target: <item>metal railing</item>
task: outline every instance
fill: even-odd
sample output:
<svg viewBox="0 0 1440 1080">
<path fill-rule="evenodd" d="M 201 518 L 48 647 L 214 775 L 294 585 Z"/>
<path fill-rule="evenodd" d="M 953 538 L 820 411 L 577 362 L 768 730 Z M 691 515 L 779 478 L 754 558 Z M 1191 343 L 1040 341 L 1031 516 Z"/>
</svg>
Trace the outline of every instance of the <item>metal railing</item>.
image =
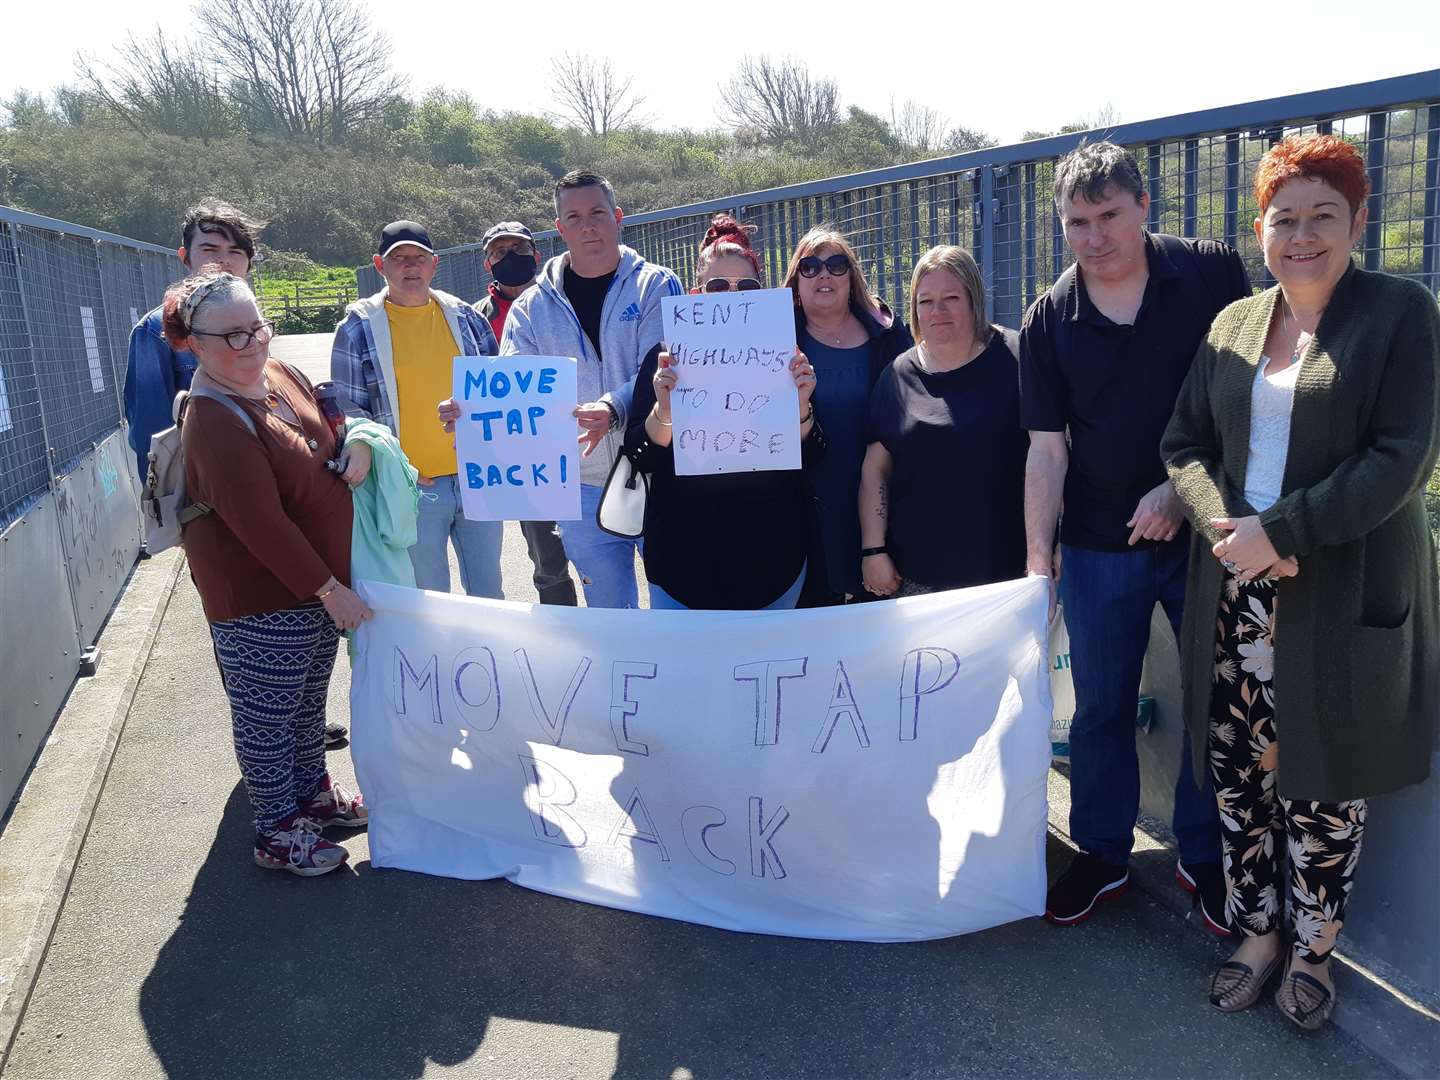
<svg viewBox="0 0 1440 1080">
<path fill-rule="evenodd" d="M 120 427 L 128 337 L 132 326 L 159 301 L 167 284 L 180 274 L 173 250 L 0 206 L 0 530 L 15 520 L 93 447 Z"/>
<path fill-rule="evenodd" d="M 1410 75 L 1032 141 L 626 216 L 624 242 L 691 281 L 700 240 L 713 214 L 723 210 L 756 227 L 753 241 L 772 284 L 781 281 L 790 254 L 802 233 L 819 223 L 832 223 L 848 235 L 875 290 L 903 311 L 911 267 L 925 249 L 937 243 L 958 243 L 971 249 L 984 273 L 992 319 L 1016 327 L 1027 306 L 1050 286 L 1070 261 L 1050 195 L 1055 161 L 1082 141 L 1109 138 L 1132 149 L 1148 177 L 1152 230 L 1223 240 L 1239 250 L 1257 284 L 1267 278 L 1250 223 L 1255 215 L 1252 174 L 1262 154 L 1284 135 L 1320 130 L 1355 140 L 1367 157 L 1371 181 L 1370 218 L 1359 254 L 1365 266 L 1416 278 L 1440 290 L 1440 69 Z M 436 286 L 472 302 L 482 295 L 489 280 L 478 243 L 445 248 Z M 556 254 L 563 246 L 554 230 L 536 234 L 542 254 Z M 357 270 L 362 294 L 376 291 L 382 282 L 371 267 Z"/>
<path fill-rule="evenodd" d="M 1255 283 L 1270 283 L 1250 222 L 1256 217 L 1252 175 L 1264 151 L 1288 134 L 1322 131 L 1353 139 L 1366 157 L 1371 185 L 1368 225 L 1358 254 L 1364 266 L 1418 279 L 1433 292 L 1440 291 L 1440 70 L 1070 134 L 637 214 L 624 218 L 624 241 L 649 259 L 674 269 L 686 283 L 694 280 L 698 246 L 713 215 L 724 210 L 756 228 L 752 239 L 770 283 L 779 284 L 798 239 L 811 227 L 826 222 L 848 234 L 874 290 L 904 314 L 911 270 L 924 249 L 943 242 L 969 247 L 984 274 L 990 318 L 1016 328 L 1028 306 L 1051 286 L 1070 261 L 1051 196 L 1055 161 L 1083 141 L 1107 138 L 1131 148 L 1146 175 L 1150 197 L 1149 226 L 1154 231 L 1222 240 L 1239 250 Z M 435 286 L 472 302 L 483 296 L 488 280 L 479 243 L 444 248 Z M 1428 494 L 1432 526 L 1440 537 L 1440 478 L 1438 472 Z M 383 283 L 371 266 L 356 270 L 362 295 L 376 292 Z M 536 234 L 537 247 L 548 257 L 564 249 L 554 230 Z"/>
</svg>

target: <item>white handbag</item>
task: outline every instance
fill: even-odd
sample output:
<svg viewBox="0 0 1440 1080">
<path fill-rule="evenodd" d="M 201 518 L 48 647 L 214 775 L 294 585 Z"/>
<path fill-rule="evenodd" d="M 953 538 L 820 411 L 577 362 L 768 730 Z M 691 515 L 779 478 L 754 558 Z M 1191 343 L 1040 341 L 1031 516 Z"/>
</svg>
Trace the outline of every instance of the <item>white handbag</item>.
<svg viewBox="0 0 1440 1080">
<path fill-rule="evenodd" d="M 626 539 L 639 539 L 643 534 L 646 505 L 649 489 L 649 476 L 638 469 L 626 453 L 620 452 L 616 457 L 606 481 L 596 513 L 597 526 L 604 532 Z"/>
</svg>

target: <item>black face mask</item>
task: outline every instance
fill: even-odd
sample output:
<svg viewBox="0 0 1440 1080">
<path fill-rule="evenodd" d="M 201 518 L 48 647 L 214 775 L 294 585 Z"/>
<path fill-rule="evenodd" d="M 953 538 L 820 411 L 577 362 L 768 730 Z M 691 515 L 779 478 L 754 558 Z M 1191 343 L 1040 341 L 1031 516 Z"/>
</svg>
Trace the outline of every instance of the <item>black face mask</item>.
<svg viewBox="0 0 1440 1080">
<path fill-rule="evenodd" d="M 531 283 L 536 275 L 536 263 L 533 255 L 527 252 L 511 251 L 502 258 L 492 264 L 491 271 L 496 281 L 505 286 L 514 288 Z"/>
</svg>

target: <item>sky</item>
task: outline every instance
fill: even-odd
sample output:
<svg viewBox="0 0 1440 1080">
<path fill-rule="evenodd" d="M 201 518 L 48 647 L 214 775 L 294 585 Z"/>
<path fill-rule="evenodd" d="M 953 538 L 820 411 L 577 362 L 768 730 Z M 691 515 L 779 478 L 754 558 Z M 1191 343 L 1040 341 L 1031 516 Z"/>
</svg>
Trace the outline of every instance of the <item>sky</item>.
<svg viewBox="0 0 1440 1080">
<path fill-rule="evenodd" d="M 1130 122 L 1440 67 L 1440 4 L 1432 0 L 1373 0 L 1362 7 L 1351 0 L 1263 5 L 1247 0 L 1100 6 L 1033 2 L 977 4 L 924 0 L 901 5 L 833 0 L 808 5 L 732 0 L 724 4 L 577 4 L 562 0 L 517 4 L 512 15 L 496 0 L 407 4 L 369 0 L 372 17 L 392 37 L 394 65 L 416 95 L 435 85 L 468 92 L 484 107 L 534 113 L 556 108 L 546 84 L 552 58 L 567 52 L 610 58 L 646 99 L 642 109 L 660 127 L 717 127 L 718 88 L 745 52 L 796 57 L 838 83 L 842 103 L 884 114 L 910 99 L 1008 143 L 1029 130 L 1053 130 L 1112 105 L 1120 121 Z M 182 35 L 190 23 L 191 0 L 65 3 L 12 3 L 0 19 L 6 45 L 0 72 L 0 100 L 22 88 L 37 92 L 74 79 L 73 59 L 78 49 L 108 58 L 130 30 L 143 37 L 160 24 Z"/>
</svg>

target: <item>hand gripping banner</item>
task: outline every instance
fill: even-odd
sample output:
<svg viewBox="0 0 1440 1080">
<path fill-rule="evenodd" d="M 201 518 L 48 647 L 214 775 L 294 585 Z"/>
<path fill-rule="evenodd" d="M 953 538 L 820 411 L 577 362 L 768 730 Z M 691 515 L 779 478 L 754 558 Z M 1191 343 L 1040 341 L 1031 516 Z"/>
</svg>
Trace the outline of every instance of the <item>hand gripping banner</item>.
<svg viewBox="0 0 1440 1080">
<path fill-rule="evenodd" d="M 852 607 L 785 612 L 616 611 L 534 606 L 365 583 L 359 589 L 376 614 L 357 634 L 351 700 L 356 770 L 370 811 L 372 864 L 467 879 L 506 878 L 521 886 L 582 901 L 735 930 L 804 937 L 885 941 L 931 939 L 977 930 L 1043 912 L 1050 710 L 1045 580 L 1030 579 Z"/>
</svg>

